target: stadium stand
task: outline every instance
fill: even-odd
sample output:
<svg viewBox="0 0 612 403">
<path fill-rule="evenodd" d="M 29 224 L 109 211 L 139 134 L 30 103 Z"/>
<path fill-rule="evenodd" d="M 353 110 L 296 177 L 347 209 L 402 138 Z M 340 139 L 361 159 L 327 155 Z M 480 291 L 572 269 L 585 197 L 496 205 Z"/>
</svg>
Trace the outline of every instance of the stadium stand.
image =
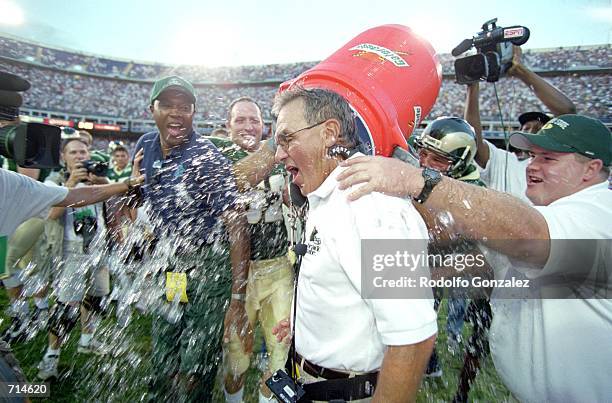
<svg viewBox="0 0 612 403">
<path fill-rule="evenodd" d="M 23 113 L 35 116 L 52 117 L 70 120 L 85 120 L 102 123 L 120 124 L 123 131 L 138 133 L 149 129 L 152 125 L 146 103 L 153 81 L 158 77 L 170 74 L 180 75 L 195 83 L 198 93 L 196 122 L 209 122 L 206 126 L 198 125 L 199 129 L 211 128 L 224 122 L 226 105 L 237 96 L 250 96 L 261 104 L 265 119 L 269 120 L 272 100 L 279 84 L 314 66 L 317 62 L 212 68 L 197 66 L 174 66 L 114 59 L 45 46 L 10 37 L 0 37 L 0 69 L 24 76 L 32 83 L 32 87 L 24 96 Z M 612 101 L 609 94 L 610 76 L 612 69 L 612 46 L 608 44 L 596 46 L 531 50 L 524 51 L 524 63 L 549 80 L 568 95 L 578 107 L 578 112 L 612 123 Z M 504 121 L 513 123 L 521 111 L 544 108 L 526 86 L 514 79 L 502 79 L 496 85 L 502 108 Z M 440 94 L 428 120 L 444 115 L 462 115 L 466 88 L 455 83 L 453 73 L 453 56 L 441 53 L 440 60 L 445 74 Z M 500 129 L 500 118 L 493 85 L 487 83 L 481 86 L 481 115 L 486 127 L 493 132 Z"/>
</svg>

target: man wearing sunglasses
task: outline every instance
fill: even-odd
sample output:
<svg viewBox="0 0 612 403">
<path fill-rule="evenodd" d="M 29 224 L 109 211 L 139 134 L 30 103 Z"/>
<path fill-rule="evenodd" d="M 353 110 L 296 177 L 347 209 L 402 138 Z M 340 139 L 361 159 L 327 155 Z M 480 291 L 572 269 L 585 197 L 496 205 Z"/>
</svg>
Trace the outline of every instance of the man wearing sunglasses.
<svg viewBox="0 0 612 403">
<path fill-rule="evenodd" d="M 230 297 L 230 285 L 233 274 L 232 294 L 244 294 L 249 255 L 248 243 L 243 240 L 246 221 L 234 207 L 236 187 L 230 164 L 210 141 L 198 135 L 192 127 L 195 112 L 196 94 L 192 84 L 177 75 L 160 79 L 154 84 L 150 98 L 150 109 L 158 130 L 143 135 L 137 142 L 133 168 L 134 176 L 142 168 L 147 178 L 142 190 L 145 208 L 158 241 L 155 255 L 162 259 L 155 277 L 160 287 L 154 286 L 162 297 L 155 313 L 152 330 L 153 348 L 153 375 L 149 390 L 158 399 L 208 401 L 211 395 L 220 351 L 226 305 Z M 243 304 L 232 298 L 225 320 L 225 328 L 236 327 L 239 333 L 249 332 L 248 321 Z"/>
</svg>

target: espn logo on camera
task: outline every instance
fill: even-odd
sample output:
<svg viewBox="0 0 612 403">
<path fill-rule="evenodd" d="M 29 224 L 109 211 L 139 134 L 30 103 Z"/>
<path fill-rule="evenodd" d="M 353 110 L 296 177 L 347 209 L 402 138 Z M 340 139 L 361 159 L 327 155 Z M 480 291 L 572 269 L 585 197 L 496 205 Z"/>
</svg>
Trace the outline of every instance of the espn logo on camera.
<svg viewBox="0 0 612 403">
<path fill-rule="evenodd" d="M 522 37 L 524 34 L 524 27 L 514 27 L 510 28 L 504 29 L 504 39 L 515 38 Z"/>
</svg>

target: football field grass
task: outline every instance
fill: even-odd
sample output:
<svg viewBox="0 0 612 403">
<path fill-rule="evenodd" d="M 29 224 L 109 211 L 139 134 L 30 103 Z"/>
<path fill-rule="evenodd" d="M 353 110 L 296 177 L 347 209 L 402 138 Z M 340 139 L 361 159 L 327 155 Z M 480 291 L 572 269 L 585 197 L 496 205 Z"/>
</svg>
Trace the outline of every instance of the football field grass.
<svg viewBox="0 0 612 403">
<path fill-rule="evenodd" d="M 103 357 L 99 357 L 77 353 L 76 349 L 80 333 L 78 327 L 74 329 L 67 343 L 62 349 L 59 367 L 59 378 L 51 383 L 51 397 L 44 400 L 52 402 L 133 402 L 145 400 L 147 389 L 148 375 L 152 370 L 149 357 L 151 346 L 151 318 L 147 315 L 134 314 L 126 328 L 120 329 L 117 325 L 112 305 L 98 331 L 97 338 L 112 348 L 112 354 Z M 437 378 L 425 378 L 417 398 L 417 402 L 451 402 L 456 392 L 459 374 L 463 361 L 462 353 L 454 355 L 447 350 L 445 329 L 447 304 L 443 302 L 439 314 L 439 332 L 437 342 L 437 349 L 444 376 Z M 489 356 L 484 361 L 470 393 L 470 401 L 479 402 L 496 402 L 508 400 L 510 395 L 499 379 Z M 13 349 L 29 381 L 36 381 L 36 367 L 47 347 L 46 333 L 40 331 L 31 341 L 14 344 Z M 257 386 L 259 372 L 254 362 L 248 373 L 245 394 L 245 402 L 257 402 Z M 221 388 L 218 384 L 211 400 L 222 402 L 223 398 Z M 0 290 L 0 306 L 6 307 L 8 302 L 5 291 Z M 0 329 L 5 329 L 9 320 L 2 311 Z M 470 337 L 471 327 L 467 322 L 464 328 L 464 338 Z M 261 346 L 261 339 L 258 335 L 254 346 Z"/>
</svg>

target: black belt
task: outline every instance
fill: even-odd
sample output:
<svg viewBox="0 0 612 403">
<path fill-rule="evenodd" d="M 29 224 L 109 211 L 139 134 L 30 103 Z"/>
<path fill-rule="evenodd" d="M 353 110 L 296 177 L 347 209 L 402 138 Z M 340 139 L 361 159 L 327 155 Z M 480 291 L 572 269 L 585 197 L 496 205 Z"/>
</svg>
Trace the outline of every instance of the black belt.
<svg viewBox="0 0 612 403">
<path fill-rule="evenodd" d="M 304 401 L 348 401 L 364 399 L 373 396 L 376 386 L 379 372 L 373 372 L 351 376 L 350 374 L 325 368 L 312 363 L 305 359 L 296 352 L 298 360 L 296 364 L 300 365 L 303 370 L 311 376 L 324 378 L 327 380 L 303 384 L 302 387 L 306 393 Z"/>
<path fill-rule="evenodd" d="M 329 369 L 320 366 L 310 362 L 306 359 L 296 352 L 297 360 L 297 364 L 303 368 L 305 372 L 314 377 L 321 377 L 327 379 L 345 379 L 350 377 L 350 374 Z"/>
<path fill-rule="evenodd" d="M 319 377 L 327 379 L 347 379 L 351 377 L 350 373 L 341 372 L 319 366 L 309 361 L 296 352 L 297 360 L 297 365 L 301 366 L 304 371 L 310 375 L 314 377 Z M 371 376 L 378 377 L 378 371 L 364 374 L 357 375 L 353 375 L 353 377 Z"/>
</svg>

